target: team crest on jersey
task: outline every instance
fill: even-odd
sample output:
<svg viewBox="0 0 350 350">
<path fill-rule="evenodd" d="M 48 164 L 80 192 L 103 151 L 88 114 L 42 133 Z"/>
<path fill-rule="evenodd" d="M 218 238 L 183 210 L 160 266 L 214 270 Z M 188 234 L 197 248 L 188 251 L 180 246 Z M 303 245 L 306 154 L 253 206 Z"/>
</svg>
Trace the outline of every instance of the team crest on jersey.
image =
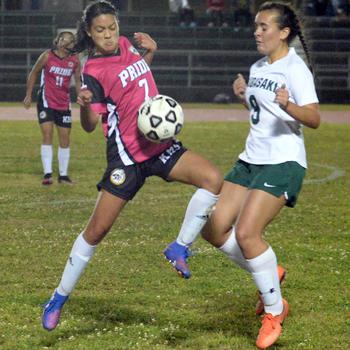
<svg viewBox="0 0 350 350">
<path fill-rule="evenodd" d="M 68 63 L 68 67 L 72 68 L 74 66 L 74 62 L 70 61 Z"/>
<path fill-rule="evenodd" d="M 123 184 L 125 182 L 126 176 L 125 171 L 122 169 L 118 169 L 118 168 L 113 170 L 110 176 L 110 180 L 113 184 L 118 186 L 119 185 Z"/>
<path fill-rule="evenodd" d="M 139 56 L 140 55 L 136 48 L 132 46 L 130 46 L 129 50 L 134 54 Z"/>
<path fill-rule="evenodd" d="M 41 111 L 39 114 L 39 118 L 41 119 L 45 119 L 46 117 L 46 112 L 45 111 Z"/>
</svg>

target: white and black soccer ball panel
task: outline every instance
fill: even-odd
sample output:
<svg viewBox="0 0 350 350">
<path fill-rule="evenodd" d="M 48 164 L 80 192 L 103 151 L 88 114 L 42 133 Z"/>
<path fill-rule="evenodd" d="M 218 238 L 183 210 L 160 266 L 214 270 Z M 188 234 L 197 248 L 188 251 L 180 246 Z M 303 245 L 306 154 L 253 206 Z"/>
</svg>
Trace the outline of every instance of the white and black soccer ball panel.
<svg viewBox="0 0 350 350">
<path fill-rule="evenodd" d="M 138 127 L 141 133 L 150 141 L 158 143 L 165 142 L 179 134 L 182 128 L 184 121 L 184 116 L 182 108 L 178 102 L 169 96 L 163 95 L 156 95 L 156 96 L 147 100 L 140 106 L 138 116 Z"/>
</svg>

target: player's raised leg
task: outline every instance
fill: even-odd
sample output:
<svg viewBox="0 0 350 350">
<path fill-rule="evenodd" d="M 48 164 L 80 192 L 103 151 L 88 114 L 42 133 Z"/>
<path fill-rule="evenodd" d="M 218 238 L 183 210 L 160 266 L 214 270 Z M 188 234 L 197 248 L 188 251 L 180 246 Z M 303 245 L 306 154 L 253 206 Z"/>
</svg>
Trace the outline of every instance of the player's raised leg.
<svg viewBox="0 0 350 350">
<path fill-rule="evenodd" d="M 176 241 L 172 242 L 163 252 L 167 260 L 169 260 L 181 277 L 185 278 L 189 278 L 191 274 L 187 262 L 188 257 L 191 256 L 189 247 L 195 240 L 207 221 L 211 211 L 218 199 L 218 196 L 222 185 L 223 179 L 218 169 L 207 160 L 199 155 L 191 151 L 188 151 L 183 154 L 169 174 L 169 179 L 193 185 L 198 188 L 192 197 L 187 207 L 184 219 Z"/>
</svg>

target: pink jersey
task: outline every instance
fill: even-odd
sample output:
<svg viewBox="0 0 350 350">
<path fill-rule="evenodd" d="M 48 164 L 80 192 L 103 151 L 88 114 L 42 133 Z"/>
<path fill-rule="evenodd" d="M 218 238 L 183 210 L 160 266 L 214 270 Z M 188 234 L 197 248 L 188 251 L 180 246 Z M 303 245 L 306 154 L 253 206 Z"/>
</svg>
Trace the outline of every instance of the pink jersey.
<svg viewBox="0 0 350 350">
<path fill-rule="evenodd" d="M 105 135 L 108 139 L 108 160 L 119 158 L 125 166 L 142 162 L 161 153 L 170 146 L 171 142 L 160 144 L 156 144 L 149 141 L 139 132 L 137 125 L 138 109 L 145 99 L 157 95 L 158 91 L 152 74 L 148 65 L 138 52 L 126 38 L 122 36 L 119 39 L 119 48 L 116 54 L 101 56 L 93 56 L 88 59 L 83 68 L 83 86 L 93 92 L 93 98 L 91 106 L 94 112 L 103 115 L 102 123 Z"/>
<path fill-rule="evenodd" d="M 65 58 L 60 58 L 51 50 L 48 54 L 48 59 L 42 71 L 40 87 L 44 93 L 42 95 L 44 107 L 53 109 L 66 111 L 66 110 L 70 109 L 70 96 L 69 91 L 71 78 L 75 71 L 79 63 L 79 60 L 77 56 L 69 56 Z"/>
</svg>

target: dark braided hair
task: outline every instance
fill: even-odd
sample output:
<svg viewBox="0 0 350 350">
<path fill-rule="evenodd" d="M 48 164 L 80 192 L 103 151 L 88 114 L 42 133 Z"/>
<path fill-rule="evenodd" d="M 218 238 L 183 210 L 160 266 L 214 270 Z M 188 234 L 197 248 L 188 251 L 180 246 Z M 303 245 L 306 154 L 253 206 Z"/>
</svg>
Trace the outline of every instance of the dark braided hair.
<svg viewBox="0 0 350 350">
<path fill-rule="evenodd" d="M 101 0 L 90 3 L 84 10 L 81 20 L 77 24 L 77 34 L 76 44 L 74 48 L 75 52 L 81 52 L 87 50 L 89 54 L 93 52 L 95 46 L 90 36 L 88 36 L 87 31 L 91 26 L 94 18 L 104 14 L 109 14 L 113 15 L 118 19 L 117 11 L 113 5 L 109 1 Z"/>
<path fill-rule="evenodd" d="M 286 3 L 278 2 L 267 1 L 262 4 L 259 8 L 259 12 L 267 10 L 273 10 L 278 13 L 277 22 L 280 30 L 287 27 L 291 30 L 287 40 L 288 45 L 298 36 L 301 43 L 306 56 L 309 67 L 313 72 L 309 51 L 303 34 L 301 25 L 296 12 L 291 5 Z"/>
</svg>

